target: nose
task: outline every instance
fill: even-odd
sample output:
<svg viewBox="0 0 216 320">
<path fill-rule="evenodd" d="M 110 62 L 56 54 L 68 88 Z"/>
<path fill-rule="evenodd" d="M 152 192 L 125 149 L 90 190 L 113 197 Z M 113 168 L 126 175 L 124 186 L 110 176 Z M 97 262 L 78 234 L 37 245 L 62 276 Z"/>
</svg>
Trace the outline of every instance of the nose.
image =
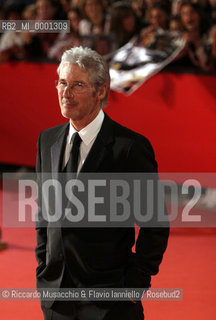
<svg viewBox="0 0 216 320">
<path fill-rule="evenodd" d="M 70 86 L 68 85 L 66 86 L 65 87 L 63 91 L 63 97 L 68 98 L 66 97 L 71 97 L 73 94 L 71 89 L 70 91 Z"/>
</svg>

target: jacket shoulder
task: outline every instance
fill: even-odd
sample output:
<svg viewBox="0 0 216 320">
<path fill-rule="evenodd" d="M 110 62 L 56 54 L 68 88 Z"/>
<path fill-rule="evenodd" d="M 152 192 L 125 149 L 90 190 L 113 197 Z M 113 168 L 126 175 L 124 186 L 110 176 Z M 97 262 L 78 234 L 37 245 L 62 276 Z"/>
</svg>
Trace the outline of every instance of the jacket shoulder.
<svg viewBox="0 0 216 320">
<path fill-rule="evenodd" d="M 109 118 L 108 121 L 111 121 L 110 124 L 113 128 L 114 138 L 114 144 L 119 152 L 123 151 L 125 158 L 124 163 L 129 165 L 131 172 L 136 170 L 142 172 L 144 167 L 146 172 L 155 172 L 157 169 L 157 163 L 155 159 L 155 154 L 152 146 L 149 140 L 143 135 L 125 127 Z M 137 164 L 135 169 L 134 164 Z"/>
<path fill-rule="evenodd" d="M 52 144 L 55 140 L 56 142 L 57 137 L 65 131 L 69 126 L 69 122 L 56 126 L 54 127 L 52 127 L 42 131 L 40 134 L 40 139 L 43 143 L 44 142 Z"/>
<path fill-rule="evenodd" d="M 150 142 L 146 137 L 141 134 L 134 131 L 118 123 L 111 119 L 110 119 L 112 122 L 115 134 L 115 136 L 119 138 L 120 139 L 126 140 L 129 144 L 134 144 L 132 143 L 139 144 L 140 144 L 144 146 L 148 149 L 152 151 L 154 151 Z"/>
</svg>

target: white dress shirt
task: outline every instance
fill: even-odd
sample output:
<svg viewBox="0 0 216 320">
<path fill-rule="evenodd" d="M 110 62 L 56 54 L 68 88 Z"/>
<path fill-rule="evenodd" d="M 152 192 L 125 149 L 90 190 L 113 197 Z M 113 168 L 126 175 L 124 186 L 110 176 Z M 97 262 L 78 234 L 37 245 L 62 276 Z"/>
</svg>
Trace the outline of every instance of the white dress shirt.
<svg viewBox="0 0 216 320">
<path fill-rule="evenodd" d="M 98 114 L 94 120 L 88 124 L 88 125 L 78 132 L 82 141 L 81 141 L 79 153 L 78 164 L 78 172 L 80 171 L 82 166 L 85 161 L 90 150 L 101 128 L 104 118 L 104 113 L 101 109 Z M 65 151 L 63 160 L 63 164 L 62 168 L 64 168 L 66 165 L 69 159 L 74 137 L 74 134 L 77 132 L 70 122 L 70 125 L 66 143 Z"/>
</svg>

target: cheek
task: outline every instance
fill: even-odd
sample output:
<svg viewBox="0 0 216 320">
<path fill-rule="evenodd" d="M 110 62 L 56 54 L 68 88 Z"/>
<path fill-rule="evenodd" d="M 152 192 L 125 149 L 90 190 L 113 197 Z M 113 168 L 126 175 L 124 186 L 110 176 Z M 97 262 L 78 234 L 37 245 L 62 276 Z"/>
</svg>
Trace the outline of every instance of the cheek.
<svg viewBox="0 0 216 320">
<path fill-rule="evenodd" d="M 184 26 L 186 24 L 186 20 L 184 16 L 182 16 L 181 18 L 181 22 Z"/>
<path fill-rule="evenodd" d="M 58 98 L 60 106 L 61 104 L 62 98 L 62 94 L 60 93 L 58 93 Z"/>
<path fill-rule="evenodd" d="M 72 27 L 74 30 L 78 30 L 79 28 L 79 23 L 78 22 L 74 22 L 72 23 Z"/>
<path fill-rule="evenodd" d="M 123 21 L 123 26 L 126 31 L 130 31 L 134 29 L 135 22 L 133 18 L 128 18 L 124 20 Z"/>
</svg>

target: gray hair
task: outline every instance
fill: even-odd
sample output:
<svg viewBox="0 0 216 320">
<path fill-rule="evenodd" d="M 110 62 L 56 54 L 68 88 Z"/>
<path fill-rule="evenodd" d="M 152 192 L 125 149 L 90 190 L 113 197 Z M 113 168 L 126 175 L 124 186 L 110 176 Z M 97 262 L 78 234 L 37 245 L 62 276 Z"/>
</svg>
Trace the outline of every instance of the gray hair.
<svg viewBox="0 0 216 320">
<path fill-rule="evenodd" d="M 110 88 L 110 80 L 109 69 L 106 61 L 95 51 L 91 49 L 86 47 L 85 48 L 81 47 L 74 47 L 64 52 L 61 58 L 61 61 L 58 67 L 57 72 L 59 75 L 62 66 L 64 63 L 68 63 L 72 65 L 78 65 L 82 69 L 89 71 L 90 75 L 94 88 L 95 92 L 97 92 L 101 86 L 105 84 L 107 85 L 107 89 L 105 97 L 101 101 L 101 107 L 106 106 Z"/>
</svg>

